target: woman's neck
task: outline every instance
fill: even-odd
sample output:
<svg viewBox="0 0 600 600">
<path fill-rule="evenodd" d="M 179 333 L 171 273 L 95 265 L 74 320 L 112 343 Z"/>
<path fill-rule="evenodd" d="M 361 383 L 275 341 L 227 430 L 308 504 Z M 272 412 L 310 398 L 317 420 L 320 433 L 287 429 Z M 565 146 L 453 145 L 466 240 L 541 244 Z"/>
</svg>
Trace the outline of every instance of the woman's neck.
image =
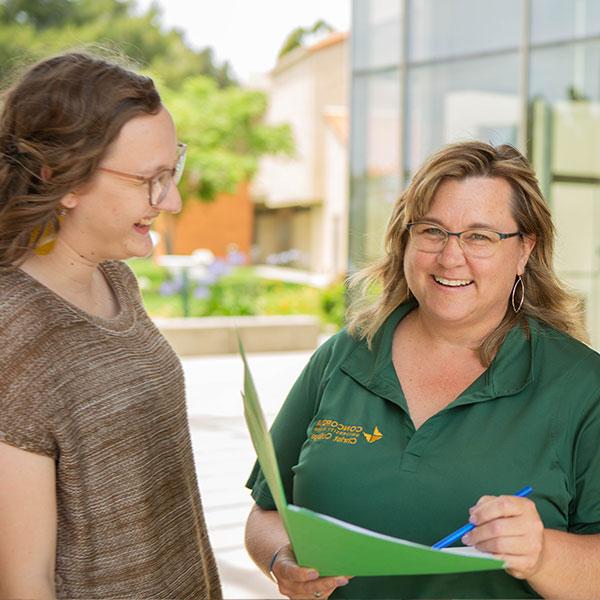
<svg viewBox="0 0 600 600">
<path fill-rule="evenodd" d="M 71 247 L 58 237 L 51 252 L 43 255 L 39 255 L 32 252 L 20 267 L 26 272 L 45 285 L 56 291 L 61 290 L 71 293 L 80 294 L 90 293 L 93 287 L 94 281 L 98 274 L 97 264 L 81 256 Z"/>
<path fill-rule="evenodd" d="M 433 349 L 463 352 L 476 352 L 482 342 L 500 323 L 501 319 L 490 319 L 483 323 L 477 324 L 460 325 L 452 323 L 444 323 L 429 317 L 422 309 L 418 308 L 413 313 L 413 326 L 418 336 Z"/>
<path fill-rule="evenodd" d="M 89 314 L 106 318 L 113 318 L 119 313 L 120 307 L 117 299 L 107 280 L 98 268 L 99 263 L 94 263 L 83 257 L 62 241 L 57 241 L 54 248 L 49 254 L 43 255 L 31 254 L 21 266 L 21 269 L 64 299 Z"/>
</svg>

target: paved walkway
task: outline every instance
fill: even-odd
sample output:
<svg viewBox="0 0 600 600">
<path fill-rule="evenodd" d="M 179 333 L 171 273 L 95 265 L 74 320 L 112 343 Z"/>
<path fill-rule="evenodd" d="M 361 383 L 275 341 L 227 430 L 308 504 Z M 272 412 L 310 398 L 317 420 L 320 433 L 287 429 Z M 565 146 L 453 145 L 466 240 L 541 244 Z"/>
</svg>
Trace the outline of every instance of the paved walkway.
<svg viewBox="0 0 600 600">
<path fill-rule="evenodd" d="M 242 364 L 238 356 L 226 355 L 182 359 L 186 377 L 189 417 L 197 471 L 210 536 L 221 574 L 224 596 L 228 600 L 281 598 L 274 584 L 260 572 L 248 556 L 244 547 L 244 524 L 253 501 L 244 485 L 255 459 L 255 454 L 245 426 L 240 391 L 242 387 Z M 309 352 L 291 352 L 272 354 L 251 354 L 248 359 L 268 422 L 272 421 L 288 391 L 310 356 Z"/>
</svg>

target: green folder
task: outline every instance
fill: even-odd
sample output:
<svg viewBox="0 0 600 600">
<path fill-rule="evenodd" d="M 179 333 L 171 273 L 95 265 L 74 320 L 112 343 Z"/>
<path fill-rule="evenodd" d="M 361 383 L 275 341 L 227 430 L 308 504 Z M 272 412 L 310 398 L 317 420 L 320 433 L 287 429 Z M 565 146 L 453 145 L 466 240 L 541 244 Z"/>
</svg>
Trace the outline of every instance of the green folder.
<svg viewBox="0 0 600 600">
<path fill-rule="evenodd" d="M 458 548 L 435 550 L 430 547 L 365 529 L 323 514 L 287 503 L 272 442 L 242 345 L 240 340 L 240 352 L 244 365 L 244 390 L 242 394 L 247 425 L 255 448 L 260 465 L 290 540 L 299 565 L 316 569 L 321 576 L 372 576 L 436 574 L 496 570 L 505 568 L 502 561 L 469 548 Z"/>
</svg>

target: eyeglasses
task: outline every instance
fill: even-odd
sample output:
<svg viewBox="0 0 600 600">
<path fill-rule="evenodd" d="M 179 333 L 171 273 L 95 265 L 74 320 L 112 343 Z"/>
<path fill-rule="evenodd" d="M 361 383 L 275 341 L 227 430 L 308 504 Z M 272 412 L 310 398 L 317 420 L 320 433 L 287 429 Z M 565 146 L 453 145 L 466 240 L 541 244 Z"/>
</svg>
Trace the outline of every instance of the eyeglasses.
<svg viewBox="0 0 600 600">
<path fill-rule="evenodd" d="M 500 241 L 516 236 L 523 236 L 523 232 L 502 233 L 491 230 L 476 228 L 458 232 L 450 232 L 438 225 L 426 222 L 414 222 L 407 225 L 411 240 L 415 245 L 416 249 L 424 252 L 435 253 L 442 251 L 451 236 L 456 236 L 460 247 L 466 255 L 477 258 L 489 258 L 496 252 Z"/>
<path fill-rule="evenodd" d="M 159 206 L 165 199 L 170 188 L 172 182 L 176 185 L 179 183 L 184 169 L 187 145 L 183 143 L 177 143 L 177 157 L 175 167 L 171 169 L 164 169 L 151 177 L 146 177 L 139 175 L 123 172 L 104 167 L 98 167 L 98 170 L 121 177 L 148 184 L 148 199 L 150 206 L 154 208 Z"/>
</svg>

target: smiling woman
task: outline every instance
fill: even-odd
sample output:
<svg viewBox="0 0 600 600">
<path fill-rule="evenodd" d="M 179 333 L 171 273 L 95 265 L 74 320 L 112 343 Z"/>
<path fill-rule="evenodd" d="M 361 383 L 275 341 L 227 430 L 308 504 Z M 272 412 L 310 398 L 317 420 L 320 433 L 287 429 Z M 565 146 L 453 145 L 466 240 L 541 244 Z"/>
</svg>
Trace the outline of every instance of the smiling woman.
<svg viewBox="0 0 600 600">
<path fill-rule="evenodd" d="M 505 295 L 498 302 L 495 311 L 502 314 L 501 318 L 479 338 L 478 349 L 482 363 L 489 364 L 499 344 L 510 329 L 528 315 L 543 319 L 554 327 L 583 341 L 587 341 L 581 300 L 568 291 L 553 271 L 555 230 L 548 206 L 540 192 L 535 175 L 525 158 L 513 147 L 504 145 L 497 148 L 478 142 L 449 145 L 424 163 L 395 205 L 386 234 L 386 253 L 382 259 L 359 273 L 353 278 L 352 285 L 356 299 L 350 311 L 350 330 L 361 335 L 370 343 L 377 330 L 398 304 L 416 298 L 405 271 L 416 268 L 415 261 L 425 260 L 420 240 L 415 239 L 412 223 L 430 222 L 446 231 L 439 246 L 433 254 L 437 266 L 429 274 L 441 276 L 490 267 L 490 280 L 504 278 Z M 464 236 L 446 235 L 453 229 L 474 229 L 491 231 L 497 242 L 489 244 L 490 256 L 481 256 L 465 243 Z M 367 290 L 374 284 L 383 284 L 383 293 L 371 304 Z M 510 301 L 515 298 L 525 304 L 520 312 L 508 310 Z M 507 264 L 501 259 L 507 255 L 514 260 Z M 514 252 L 524 252 L 520 261 Z"/>
<path fill-rule="evenodd" d="M 0 122 L 0 331 L 2 335 L 0 382 L 0 598 L 221 598 L 220 584 L 203 517 L 187 423 L 183 374 L 178 358 L 150 320 L 141 303 L 136 279 L 122 260 L 151 253 L 150 227 L 161 211 L 178 212 L 182 202 L 176 186 L 183 167 L 186 146 L 178 144 L 173 121 L 151 80 L 112 62 L 83 53 L 71 53 L 48 59 L 31 67 L 5 96 Z"/>
<path fill-rule="evenodd" d="M 421 167 L 395 205 L 386 234 L 385 254 L 379 262 L 353 277 L 356 304 L 349 314 L 348 328 L 332 337 L 315 353 L 291 391 L 271 429 L 288 501 L 378 532 L 430 545 L 469 520 L 477 527 L 461 542 L 495 554 L 505 562 L 506 570 L 448 575 L 377 577 L 324 577 L 297 564 L 263 474 L 257 464 L 247 484 L 256 502 L 247 524 L 247 547 L 260 567 L 276 576 L 280 591 L 291 598 L 568 598 L 585 600 L 596 597 L 600 586 L 600 506 L 597 499 L 600 492 L 600 356 L 586 345 L 580 303 L 564 288 L 553 272 L 554 227 L 530 165 L 515 148 L 468 141 L 441 149 Z M 320 435 L 323 423 L 333 419 L 378 432 L 376 445 L 365 433 L 352 444 L 340 444 Z M 507 496 L 526 485 L 534 487 L 531 498 Z M 368 290 L 372 284 L 382 292 L 374 301 Z"/>
</svg>

